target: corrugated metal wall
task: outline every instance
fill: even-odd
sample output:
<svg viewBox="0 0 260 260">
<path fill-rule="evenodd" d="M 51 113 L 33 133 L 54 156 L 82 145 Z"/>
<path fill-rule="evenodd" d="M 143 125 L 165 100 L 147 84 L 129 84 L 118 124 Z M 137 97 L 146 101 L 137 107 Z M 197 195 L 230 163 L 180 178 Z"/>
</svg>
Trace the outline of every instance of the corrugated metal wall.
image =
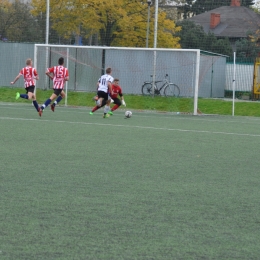
<svg viewBox="0 0 260 260">
<path fill-rule="evenodd" d="M 253 82 L 254 64 L 250 63 L 248 64 L 236 64 L 235 79 L 235 90 L 238 91 L 250 92 L 252 90 Z M 232 91 L 233 89 L 234 68 L 234 64 L 228 63 L 226 65 L 226 85 L 225 89 L 228 90 Z"/>
<path fill-rule="evenodd" d="M 113 76 L 121 78 L 121 83 L 124 87 L 124 93 L 141 94 L 141 86 L 143 82 L 151 79 L 150 76 L 152 73 L 153 52 L 140 51 L 136 56 L 132 51 L 130 57 L 128 52 L 121 56 L 118 51 L 110 50 L 106 52 L 106 66 L 117 67 L 121 69 L 113 72 Z M 224 97 L 224 90 L 232 90 L 233 74 L 233 63 L 226 63 L 226 57 L 205 55 L 201 55 L 200 67 L 199 92 L 200 97 Z M 100 50 L 93 50 L 88 53 L 89 57 L 85 57 L 82 49 L 78 49 L 76 54 L 81 63 L 75 62 L 71 58 L 68 65 L 71 73 L 69 89 L 80 91 L 95 91 L 96 85 L 96 81 L 102 72 L 101 67 L 101 63 L 102 55 Z M 170 80 L 180 86 L 182 96 L 193 96 L 192 85 L 194 83 L 188 81 L 190 75 L 194 73 L 193 69 L 194 57 L 188 55 L 183 53 L 176 54 L 177 59 L 175 60 L 166 53 L 158 53 L 157 63 L 164 69 L 158 70 L 157 79 L 162 79 L 165 73 L 170 74 Z M 25 59 L 34 57 L 34 44 L 22 43 L 0 43 L 1 62 L 0 73 L 0 86 L 10 86 L 10 83 L 25 65 Z M 240 63 L 236 64 L 236 91 L 251 91 L 253 82 L 253 70 L 254 66 L 252 62 L 247 63 Z M 40 88 L 51 88 L 51 84 L 46 84 L 43 79 L 45 76 L 45 54 L 38 55 L 38 59 L 43 59 L 38 64 L 38 71 L 40 75 L 40 79 L 37 85 Z M 60 54 L 52 50 L 52 60 L 47 62 L 50 67 L 57 63 L 57 58 Z M 70 57 L 76 57 L 75 49 L 70 49 Z M 15 86 L 19 87 L 23 87 L 23 81 L 19 80 Z M 90 59 L 96 63 L 92 66 L 86 66 Z M 128 55 L 126 60 L 123 55 Z M 177 68 L 182 66 L 182 70 Z"/>
<path fill-rule="evenodd" d="M 25 62 L 27 58 L 34 58 L 34 44 L 20 43 L 2 43 L 0 42 L 0 77 L 0 86 L 10 86 L 10 82 L 13 81 L 20 71 L 25 65 Z M 23 87 L 23 82 L 24 81 L 20 80 L 16 83 L 16 86 Z"/>
</svg>

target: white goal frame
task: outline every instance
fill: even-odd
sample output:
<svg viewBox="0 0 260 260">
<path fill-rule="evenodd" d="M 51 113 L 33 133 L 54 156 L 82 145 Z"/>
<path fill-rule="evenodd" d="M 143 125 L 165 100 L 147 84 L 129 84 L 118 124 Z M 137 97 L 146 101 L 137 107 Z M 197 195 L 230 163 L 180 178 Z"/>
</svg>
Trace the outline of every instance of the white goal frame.
<svg viewBox="0 0 260 260">
<path fill-rule="evenodd" d="M 70 66 L 69 65 L 69 58 L 68 60 L 69 53 L 69 49 L 84 49 L 117 50 L 124 50 L 145 51 L 149 51 L 149 52 L 153 51 L 153 57 L 154 55 L 153 62 L 153 83 L 155 80 L 156 68 L 156 64 L 157 52 L 160 51 L 171 51 L 186 52 L 192 52 L 196 54 L 195 69 L 194 95 L 193 98 L 194 102 L 193 111 L 193 115 L 197 115 L 198 113 L 198 94 L 199 82 L 200 54 L 200 49 L 177 49 L 155 48 L 140 48 L 120 47 L 116 47 L 94 46 L 89 46 L 67 45 L 63 45 L 43 44 L 35 44 L 34 47 L 34 63 L 36 70 L 37 68 L 37 59 L 38 47 L 45 47 L 62 48 L 66 49 L 68 55 L 67 56 L 66 67 Z M 65 105 L 67 105 L 67 99 L 68 83 L 66 82 L 65 88 L 66 94 Z M 48 53 L 46 53 L 46 69 L 47 67 Z"/>
</svg>

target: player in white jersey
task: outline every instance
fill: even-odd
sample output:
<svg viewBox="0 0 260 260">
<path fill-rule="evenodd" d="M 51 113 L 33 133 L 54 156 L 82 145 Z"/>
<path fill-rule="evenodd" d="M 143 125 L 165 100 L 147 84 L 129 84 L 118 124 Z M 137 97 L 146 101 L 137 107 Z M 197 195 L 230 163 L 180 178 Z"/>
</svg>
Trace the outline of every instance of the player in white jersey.
<svg viewBox="0 0 260 260">
<path fill-rule="evenodd" d="M 92 114 L 98 109 L 103 106 L 105 106 L 104 110 L 104 114 L 103 117 L 105 118 L 109 116 L 109 114 L 106 114 L 109 112 L 110 108 L 109 104 L 108 103 L 109 93 L 113 92 L 112 91 L 112 83 L 114 79 L 113 78 L 111 75 L 112 74 L 112 70 L 111 68 L 107 68 L 106 70 L 106 74 L 102 75 L 98 81 L 97 83 L 98 91 L 97 90 L 98 99 L 96 103 L 97 104 L 92 110 L 90 113 L 90 115 L 94 115 Z"/>
</svg>

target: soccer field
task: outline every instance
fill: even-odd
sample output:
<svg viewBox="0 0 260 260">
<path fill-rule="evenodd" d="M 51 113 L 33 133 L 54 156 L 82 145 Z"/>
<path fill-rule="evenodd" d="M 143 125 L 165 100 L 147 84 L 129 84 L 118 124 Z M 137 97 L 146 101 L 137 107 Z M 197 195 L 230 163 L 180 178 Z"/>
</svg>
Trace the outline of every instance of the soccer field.
<svg viewBox="0 0 260 260">
<path fill-rule="evenodd" d="M 131 119 L 124 119 L 124 110 L 118 110 L 109 118 L 102 118 L 102 111 L 89 115 L 89 109 L 81 108 L 57 107 L 54 113 L 48 107 L 40 119 L 32 104 L 0 103 L 0 152 L 1 156 L 0 181 L 0 259 L 63 259 L 109 259 L 113 260 L 154 259 L 259 259 L 260 245 L 260 206 L 259 202 L 260 194 L 259 146 L 260 142 L 260 118 L 219 116 L 203 116 L 175 115 L 168 113 L 142 112 L 134 111 Z"/>
</svg>

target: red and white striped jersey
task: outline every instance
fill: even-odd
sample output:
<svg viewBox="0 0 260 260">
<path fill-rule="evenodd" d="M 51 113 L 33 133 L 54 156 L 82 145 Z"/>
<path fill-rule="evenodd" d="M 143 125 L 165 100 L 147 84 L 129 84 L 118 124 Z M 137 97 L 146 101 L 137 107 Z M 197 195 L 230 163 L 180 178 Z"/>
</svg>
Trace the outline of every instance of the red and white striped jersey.
<svg viewBox="0 0 260 260">
<path fill-rule="evenodd" d="M 22 69 L 21 68 L 20 75 L 22 75 L 24 78 L 24 84 L 25 88 L 27 88 L 31 86 L 35 86 L 35 80 L 34 80 L 38 74 L 35 68 L 34 68 L 30 66 L 27 66 Z"/>
<path fill-rule="evenodd" d="M 64 88 L 65 78 L 69 76 L 69 74 L 68 69 L 63 66 L 59 65 L 60 66 L 56 66 L 47 69 L 48 72 L 53 74 L 53 89 L 62 89 Z"/>
</svg>

